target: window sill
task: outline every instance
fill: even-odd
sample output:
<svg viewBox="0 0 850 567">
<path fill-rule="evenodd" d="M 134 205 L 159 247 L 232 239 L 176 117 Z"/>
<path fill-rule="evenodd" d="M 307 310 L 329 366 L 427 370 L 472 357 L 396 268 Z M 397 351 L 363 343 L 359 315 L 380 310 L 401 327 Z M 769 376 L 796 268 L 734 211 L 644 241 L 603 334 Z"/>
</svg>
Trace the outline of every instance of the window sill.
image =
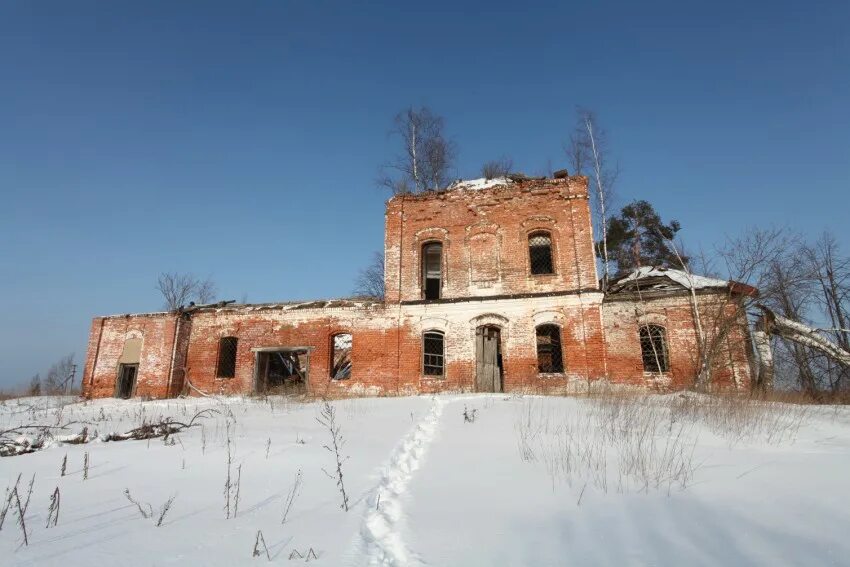
<svg viewBox="0 0 850 567">
<path fill-rule="evenodd" d="M 436 381 L 440 381 L 445 380 L 445 375 L 426 375 L 422 374 L 424 375 L 420 375 L 420 380 Z"/>
</svg>

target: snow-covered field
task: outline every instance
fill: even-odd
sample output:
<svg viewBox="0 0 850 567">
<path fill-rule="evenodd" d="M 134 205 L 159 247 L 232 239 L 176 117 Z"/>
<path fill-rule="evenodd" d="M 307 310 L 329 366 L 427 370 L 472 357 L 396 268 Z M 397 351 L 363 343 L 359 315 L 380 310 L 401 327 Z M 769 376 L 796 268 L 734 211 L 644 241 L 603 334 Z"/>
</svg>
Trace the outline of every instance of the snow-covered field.
<svg viewBox="0 0 850 567">
<path fill-rule="evenodd" d="M 21 499 L 34 473 L 33 495 L 25 516 L 29 545 L 23 545 L 14 499 L 0 532 L 0 565 L 233 565 L 270 563 L 261 544 L 259 557 L 251 556 L 259 529 L 273 564 L 360 565 L 849 565 L 850 557 L 850 411 L 844 408 L 758 404 L 730 399 L 676 394 L 667 396 L 555 398 L 479 395 L 343 400 L 332 403 L 344 440 L 343 480 L 351 508 L 344 512 L 336 482 L 325 474 L 336 470 L 329 433 L 316 420 L 323 404 L 241 398 L 150 401 L 101 400 L 62 406 L 56 398 L 26 399 L 0 404 L 0 431 L 23 424 L 76 422 L 65 433 L 77 433 L 86 422 L 91 434 L 121 433 L 167 415 L 184 422 L 203 409 L 215 410 L 196 426 L 165 440 L 94 441 L 81 445 L 54 444 L 34 453 L 0 459 L 0 488 L 14 484 L 19 473 Z M 230 520 L 224 510 L 229 431 L 233 483 L 240 475 L 238 511 L 232 499 Z M 58 486 L 61 497 L 58 524 L 47 528 L 50 497 Z M 159 528 L 155 525 L 159 508 L 173 495 L 174 501 Z M 281 521 L 299 471 L 302 479 L 283 524 Z M 125 495 L 125 489 L 146 510 L 155 512 L 147 519 Z M 88 479 L 82 477 L 86 452 L 89 460 Z M 66 475 L 59 473 L 67 455 Z"/>
</svg>

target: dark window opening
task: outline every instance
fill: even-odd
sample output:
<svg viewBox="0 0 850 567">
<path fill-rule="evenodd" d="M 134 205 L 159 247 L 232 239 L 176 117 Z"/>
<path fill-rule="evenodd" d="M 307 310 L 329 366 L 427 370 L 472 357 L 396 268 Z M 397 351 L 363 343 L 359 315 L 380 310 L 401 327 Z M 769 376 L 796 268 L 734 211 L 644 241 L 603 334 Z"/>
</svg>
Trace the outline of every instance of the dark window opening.
<svg viewBox="0 0 850 567">
<path fill-rule="evenodd" d="M 554 274 L 552 254 L 551 238 L 548 233 L 534 233 L 529 236 L 529 247 L 530 269 L 532 275 L 550 274 Z"/>
<path fill-rule="evenodd" d="M 564 371 L 560 333 L 560 329 L 555 325 L 540 325 L 536 330 L 538 369 L 539 373 L 563 373 Z"/>
<path fill-rule="evenodd" d="M 309 358 L 309 351 L 305 348 L 283 348 L 279 350 L 266 351 L 257 353 L 256 364 L 256 393 L 264 395 L 298 395 L 306 393 L 308 380 Z"/>
<path fill-rule="evenodd" d="M 231 378 L 235 377 L 237 346 L 239 340 L 235 337 L 221 337 L 219 343 L 219 350 L 216 376 L 220 378 Z"/>
<path fill-rule="evenodd" d="M 437 242 L 432 242 L 424 245 L 422 249 L 422 258 L 423 294 L 425 299 L 430 300 L 440 299 L 441 293 L 442 259 L 442 244 Z"/>
<path fill-rule="evenodd" d="M 667 345 L 666 340 L 666 332 L 663 326 L 656 325 L 646 325 L 640 328 L 639 333 L 643 366 L 644 371 L 654 373 L 667 372 L 669 368 L 669 362 Z"/>
<path fill-rule="evenodd" d="M 352 335 L 347 333 L 343 333 L 332 336 L 332 361 L 331 378 L 335 380 L 340 380 L 349 378 L 351 374 L 351 365 Z"/>
<path fill-rule="evenodd" d="M 444 333 L 437 331 L 430 331 L 423 334 L 423 374 L 431 376 L 442 376 L 444 373 Z"/>
</svg>

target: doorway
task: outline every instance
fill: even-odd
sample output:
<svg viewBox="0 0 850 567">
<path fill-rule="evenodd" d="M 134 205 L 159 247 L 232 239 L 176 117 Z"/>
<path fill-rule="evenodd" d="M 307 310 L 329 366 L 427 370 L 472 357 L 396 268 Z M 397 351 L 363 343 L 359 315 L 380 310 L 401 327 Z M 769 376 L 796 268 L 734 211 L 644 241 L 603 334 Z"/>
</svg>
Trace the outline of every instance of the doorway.
<svg viewBox="0 0 850 567">
<path fill-rule="evenodd" d="M 309 367 L 309 348 L 272 348 L 255 351 L 255 393 L 262 395 L 294 395 L 305 394 L 307 390 Z"/>
<path fill-rule="evenodd" d="M 128 399 L 131 398 L 135 390 L 138 367 L 138 364 L 119 364 L 118 380 L 116 386 L 116 398 Z"/>
<path fill-rule="evenodd" d="M 500 328 L 493 326 L 484 326 L 476 328 L 476 371 L 475 388 L 477 392 L 503 392 L 503 368 L 500 338 Z"/>
</svg>

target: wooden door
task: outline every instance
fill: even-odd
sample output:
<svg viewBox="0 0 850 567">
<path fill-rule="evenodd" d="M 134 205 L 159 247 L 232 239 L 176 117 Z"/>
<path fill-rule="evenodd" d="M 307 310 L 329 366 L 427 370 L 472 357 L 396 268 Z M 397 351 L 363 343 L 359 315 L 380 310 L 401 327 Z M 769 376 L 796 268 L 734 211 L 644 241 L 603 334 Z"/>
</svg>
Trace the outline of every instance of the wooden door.
<svg viewBox="0 0 850 567">
<path fill-rule="evenodd" d="M 476 392 L 498 392 L 502 390 L 500 360 L 500 336 L 499 329 L 494 327 L 481 327 L 476 330 Z"/>
</svg>

